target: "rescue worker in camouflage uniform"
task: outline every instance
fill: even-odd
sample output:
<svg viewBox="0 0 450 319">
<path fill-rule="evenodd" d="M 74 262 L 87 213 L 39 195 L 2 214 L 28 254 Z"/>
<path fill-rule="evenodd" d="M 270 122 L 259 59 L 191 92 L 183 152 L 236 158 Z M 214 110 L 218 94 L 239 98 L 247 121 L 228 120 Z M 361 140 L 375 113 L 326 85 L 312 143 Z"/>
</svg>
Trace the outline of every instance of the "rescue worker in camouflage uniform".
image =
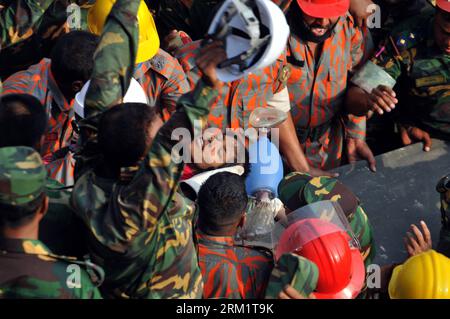
<svg viewBox="0 0 450 319">
<path fill-rule="evenodd" d="M 210 177 L 200 188 L 197 201 L 199 212 L 196 234 L 196 240 L 199 262 L 203 277 L 204 285 L 203 297 L 207 299 L 212 298 L 243 299 L 256 299 L 263 298 L 273 266 L 273 256 L 270 250 L 260 247 L 239 245 L 234 239 L 237 233 L 238 227 L 243 225 L 245 218 L 245 211 L 247 206 L 248 198 L 245 188 L 245 178 L 236 174 L 227 172 L 221 172 Z"/>
<path fill-rule="evenodd" d="M 372 238 L 372 230 L 366 215 L 355 195 L 344 185 L 334 178 L 326 177 L 312 177 L 306 174 L 294 172 L 286 176 L 279 185 L 278 191 L 279 197 L 283 202 L 285 206 L 287 214 L 299 208 L 319 201 L 326 200 L 336 201 L 341 207 L 346 216 L 353 231 L 361 246 L 360 250 L 366 266 L 370 265 L 375 255 Z M 305 258 L 292 253 L 282 255 L 272 273 L 266 292 L 266 298 L 295 299 L 300 299 L 315 298 L 314 293 L 318 281 L 319 271 L 317 265 Z M 360 296 L 364 296 L 364 291 Z"/>
<path fill-rule="evenodd" d="M 367 24 L 370 30 L 370 34 L 373 40 L 375 48 L 379 47 L 380 50 L 384 45 L 383 42 L 389 35 L 400 23 L 413 17 L 417 17 L 433 10 L 434 1 L 424 0 L 379 0 L 374 2 L 380 7 L 380 11 L 375 13 L 370 12 L 371 16 Z M 401 143 L 400 139 L 396 133 L 395 122 L 392 114 L 386 114 L 382 116 L 374 113 L 367 122 L 367 143 L 376 155 L 391 151 L 400 147 Z M 370 52 L 371 56 L 375 52 Z"/>
<path fill-rule="evenodd" d="M 124 104 L 120 107 L 110 108 L 120 102 L 128 87 L 133 73 L 138 38 L 136 14 L 139 6 L 139 0 L 129 1 L 117 0 L 107 20 L 96 56 L 94 71 L 85 101 L 85 114 L 87 118 L 81 126 L 93 123 L 98 127 L 98 144 L 104 155 L 120 152 L 122 161 L 107 160 L 111 171 L 109 178 L 101 178 L 102 166 L 87 170 L 76 183 L 73 193 L 74 208 L 83 220 L 89 231 L 88 237 L 92 258 L 105 268 L 106 279 L 101 289 L 108 297 L 131 298 L 200 298 L 203 291 L 202 279 L 192 238 L 192 220 L 194 211 L 191 205 L 177 193 L 177 187 L 184 165 L 182 161 L 174 161 L 171 157 L 172 147 L 178 142 L 171 139 L 173 129 L 181 127 L 192 129 L 195 120 L 204 119 L 208 114 L 211 101 L 217 94 L 215 87 L 220 85 L 215 75 L 215 66 L 226 58 L 221 44 L 213 43 L 205 49 L 198 62 L 207 77 L 208 85 L 202 80 L 194 91 L 180 99 L 178 109 L 155 136 L 155 132 L 162 123 L 158 116 L 150 116 L 151 109 L 143 104 Z M 121 148 L 131 148 L 127 143 L 122 143 L 123 137 L 117 132 L 119 128 L 139 141 L 144 154 L 121 152 Z M 127 166 L 136 166 L 132 173 L 128 170 L 126 181 L 121 174 Z M 140 123 L 139 129 L 127 125 L 131 120 Z M 127 110 L 135 111 L 133 117 L 127 117 Z M 140 119 L 139 114 L 147 114 L 145 119 Z"/>
<path fill-rule="evenodd" d="M 306 174 L 294 172 L 286 176 L 279 185 L 278 189 L 279 197 L 287 209 L 287 214 L 301 207 L 323 200 L 329 200 L 338 202 L 342 208 L 356 237 L 360 243 L 362 255 L 366 265 L 370 265 L 375 255 L 373 242 L 372 229 L 366 214 L 358 199 L 351 190 L 334 178 L 326 177 L 312 177 Z"/>
<path fill-rule="evenodd" d="M 47 298 L 70 299 L 96 299 L 101 297 L 86 271 L 80 267 L 81 263 L 74 258 L 58 256 L 54 254 L 38 239 L 39 223 L 45 215 L 48 205 L 48 199 L 45 194 L 46 180 L 46 170 L 38 153 L 29 147 L 6 147 L 0 149 L 0 291 L 0 298 Z M 75 269 L 73 282 L 69 277 L 71 273 L 70 269 Z"/>
<path fill-rule="evenodd" d="M 90 77 L 93 66 L 93 55 L 98 42 L 98 37 L 87 32 L 79 31 L 74 31 L 61 37 L 52 53 L 51 59 L 44 59 L 26 70 L 16 73 L 7 79 L 3 85 L 3 94 L 22 93 L 30 94 L 38 98 L 45 109 L 49 120 L 45 141 L 40 152 L 46 164 L 52 161 L 53 153 L 67 147 L 69 139 L 72 134 L 72 127 L 71 122 L 73 118 L 72 102 L 76 94 Z"/>
<path fill-rule="evenodd" d="M 374 58 L 373 62 L 380 66 L 394 79 L 398 81 L 395 88 L 397 92 L 385 86 L 378 86 L 370 94 L 355 86 L 349 90 L 347 98 L 347 106 L 350 112 L 363 115 L 372 110 L 381 115 L 395 110 L 395 116 L 399 129 L 402 142 L 405 146 L 417 141 L 424 142 L 424 151 L 429 151 L 431 147 L 431 138 L 450 139 L 450 98 L 449 94 L 450 64 L 450 3 L 444 0 L 438 0 L 435 14 L 431 12 L 412 19 L 397 27 L 393 34 L 385 41 L 385 45 Z"/>
<path fill-rule="evenodd" d="M 350 113 L 345 111 L 344 98 L 347 87 L 347 83 L 352 73 L 363 60 L 366 44 L 363 35 L 360 29 L 356 27 L 352 16 L 348 13 L 349 7 L 349 0 L 334 1 L 298 0 L 290 4 L 286 14 L 291 31 L 286 52 L 289 69 L 287 84 L 290 97 L 292 118 L 295 126 L 297 135 L 310 166 L 324 170 L 334 169 L 342 164 L 345 149 L 348 161 L 352 163 L 359 159 L 367 160 L 372 171 L 376 171 L 376 164 L 372 152 L 365 142 L 366 117 L 357 117 Z"/>
<path fill-rule="evenodd" d="M 45 243 L 55 254 L 74 256 L 80 257 L 87 253 L 87 248 L 84 242 L 81 232 L 81 224 L 74 214 L 69 204 L 71 191 L 47 175 L 46 186 L 46 192 L 49 199 L 49 206 L 48 211 L 41 222 L 40 227 L 39 239 Z M 44 138 L 47 127 L 47 114 L 38 99 L 30 95 L 24 94 L 10 94 L 0 98 L 0 147 L 13 146 L 25 146 L 33 148 L 38 152 Z"/>
<path fill-rule="evenodd" d="M 165 51 L 159 48 L 159 39 L 153 18 L 144 1 L 142 0 L 140 6 L 138 13 L 138 20 L 140 24 L 139 31 L 139 41 L 134 78 L 141 84 L 145 91 L 150 105 L 156 107 L 162 118 L 165 122 L 169 119 L 171 114 L 175 112 L 178 99 L 184 94 L 190 91 L 184 72 L 177 60 Z M 87 20 L 88 30 L 95 34 L 100 35 L 107 17 L 115 0 L 97 0 L 95 5 L 88 10 Z"/>
<path fill-rule="evenodd" d="M 153 18 L 144 1 L 141 2 L 138 12 L 139 34 L 139 40 L 134 77 L 141 85 L 146 93 L 150 105 L 155 107 L 163 121 L 167 121 L 175 110 L 178 99 L 189 90 L 185 74 L 177 60 L 171 56 L 166 52 L 159 48 L 159 39 Z M 77 150 L 75 146 L 73 153 L 63 154 L 58 158 L 54 157 L 53 163 L 48 166 L 54 176 L 71 176 L 70 180 L 77 179 L 83 170 L 82 167 L 88 167 L 87 161 L 95 161 L 97 154 L 97 148 L 94 141 L 82 150 Z M 110 12 L 115 0 L 99 0 L 93 6 L 88 9 L 85 23 L 88 31 L 98 35 L 102 32 L 107 17 Z"/>
</svg>

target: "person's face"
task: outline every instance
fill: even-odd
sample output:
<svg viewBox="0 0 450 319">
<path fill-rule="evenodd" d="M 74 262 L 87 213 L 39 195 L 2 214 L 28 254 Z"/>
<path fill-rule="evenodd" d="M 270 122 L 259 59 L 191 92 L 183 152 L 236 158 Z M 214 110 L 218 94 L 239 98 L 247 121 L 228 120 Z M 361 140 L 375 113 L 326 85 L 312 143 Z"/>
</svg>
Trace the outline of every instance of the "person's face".
<svg viewBox="0 0 450 319">
<path fill-rule="evenodd" d="M 211 134 L 211 135 L 194 139 L 191 145 L 192 154 L 196 151 L 200 150 L 202 157 L 200 162 L 198 162 L 193 154 L 193 159 L 196 166 L 201 169 L 213 169 L 218 168 L 227 163 L 236 163 L 235 159 L 236 157 L 236 148 L 238 144 L 234 137 L 226 135 L 222 135 L 221 131 L 217 130 L 216 134 Z"/>
<path fill-rule="evenodd" d="M 434 28 L 435 41 L 438 46 L 445 54 L 450 55 L 450 13 L 446 13 L 439 11 L 436 15 L 435 23 Z"/>
<path fill-rule="evenodd" d="M 303 13 L 303 17 L 304 21 L 310 30 L 313 35 L 317 37 L 320 37 L 324 35 L 330 30 L 331 30 L 336 23 L 338 21 L 339 17 L 327 18 L 317 18 L 310 16 L 305 13 Z"/>
</svg>

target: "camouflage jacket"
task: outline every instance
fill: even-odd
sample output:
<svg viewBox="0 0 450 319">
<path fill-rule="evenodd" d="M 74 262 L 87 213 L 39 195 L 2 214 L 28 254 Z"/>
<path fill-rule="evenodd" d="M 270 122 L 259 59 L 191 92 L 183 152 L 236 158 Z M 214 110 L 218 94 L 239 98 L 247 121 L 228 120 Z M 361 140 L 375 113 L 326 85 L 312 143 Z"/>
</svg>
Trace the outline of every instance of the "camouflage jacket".
<svg viewBox="0 0 450 319">
<path fill-rule="evenodd" d="M 127 183 L 99 178 L 92 170 L 87 172 L 77 181 L 73 193 L 73 203 L 75 210 L 90 230 L 88 241 L 93 261 L 105 269 L 106 280 L 102 288 L 106 295 L 125 298 L 201 298 L 203 290 L 202 280 L 192 237 L 192 222 L 194 210 L 184 198 L 177 193 L 177 186 L 184 167 L 183 163 L 176 164 L 171 157 L 172 147 L 178 142 L 171 139 L 172 131 L 176 128 L 190 128 L 194 121 L 206 117 L 211 103 L 217 92 L 205 86 L 201 81 L 194 91 L 180 99 L 178 110 L 162 128 L 155 139 L 150 151 L 131 181 Z"/>
<path fill-rule="evenodd" d="M 101 296 L 98 290 L 93 284 L 89 276 L 85 270 L 79 266 L 75 259 L 55 255 L 41 242 L 37 240 L 30 240 L 10 239 L 0 238 L 0 299 L 5 298 L 9 299 L 14 298 L 30 298 L 81 299 L 99 299 Z"/>
<path fill-rule="evenodd" d="M 15 0 L 11 1 L 10 0 L 8 5 L 0 11 L 0 50 L 8 46 L 16 43 L 29 37 L 33 34 L 32 28 L 42 16 L 47 8 L 52 4 L 53 0 L 42 0 L 36 1 L 26 0 L 24 1 Z"/>
<path fill-rule="evenodd" d="M 162 49 L 160 49 L 156 55 L 151 59 L 137 65 L 135 70 L 134 77 L 140 83 L 147 95 L 150 105 L 157 108 L 158 112 L 163 120 L 166 122 L 175 111 L 177 102 L 180 97 L 191 90 L 183 70 L 177 59 L 176 59 Z"/>
<path fill-rule="evenodd" d="M 210 298 L 247 299 L 258 299 L 263 298 L 269 278 L 271 272 L 274 266 L 273 257 L 270 251 L 266 251 L 255 247 L 247 247 L 236 245 L 234 241 L 233 237 L 228 237 L 210 236 L 197 229 L 196 235 L 197 239 L 199 263 L 204 279 L 204 289 L 203 298 Z"/>
<path fill-rule="evenodd" d="M 191 128 L 195 120 L 203 118 L 208 115 L 211 100 L 218 92 L 200 84 L 194 91 L 180 99 L 179 108 L 160 130 L 154 140 L 151 149 L 129 182 L 106 180 L 98 177 L 93 170 L 87 170 L 77 182 L 73 191 L 72 200 L 75 211 L 81 217 L 89 232 L 87 237 L 92 259 L 105 269 L 106 278 L 102 288 L 106 295 L 125 298 L 200 298 L 203 291 L 202 279 L 192 238 L 192 218 L 194 210 L 176 191 L 184 166 L 183 162 L 176 163 L 172 160 L 171 153 L 172 147 L 178 142 L 171 139 L 171 133 L 176 128 Z M 86 95 L 85 110 L 89 118 L 85 125 L 95 125 L 95 118 L 111 106 L 121 100 L 129 85 L 133 73 L 138 37 L 136 13 L 140 2 L 136 0 L 131 1 L 117 0 L 106 22 L 95 58 L 95 64 L 90 87 Z"/>
<path fill-rule="evenodd" d="M 73 256 L 80 258 L 84 256 L 87 252 L 87 247 L 84 239 L 83 232 L 84 228 L 79 218 L 75 214 L 70 204 L 71 189 L 66 188 L 58 182 L 50 178 L 47 178 L 46 189 L 46 193 L 49 199 L 49 207 L 46 214 L 40 223 L 39 239 L 53 252 L 58 255 Z"/>
<path fill-rule="evenodd" d="M 397 85 L 399 98 L 398 121 L 418 127 L 438 138 L 450 139 L 450 97 L 448 93 L 450 88 L 450 56 L 444 54 L 435 44 L 433 31 L 434 23 L 434 13 L 430 13 L 407 21 L 396 29 L 390 38 L 385 41 L 385 48 L 381 55 L 374 59 L 375 63 L 383 67 L 388 74 L 398 81 Z"/>
<path fill-rule="evenodd" d="M 25 69 L 34 64 L 38 63 L 42 58 L 50 56 L 50 53 L 54 45 L 61 35 L 71 30 L 80 29 L 84 28 L 83 24 L 85 19 L 78 19 L 78 16 L 85 17 L 87 13 L 87 9 L 96 0 L 56 0 L 52 1 L 46 0 L 33 1 L 27 0 L 20 1 L 19 0 L 10 1 L 11 5 L 2 10 L 0 14 L 4 22 L 4 26 L 0 25 L 0 35 L 3 31 L 4 37 L 3 41 L 9 41 L 9 45 L 5 43 L 0 55 L 0 78 L 5 79 L 12 74 Z M 73 4 L 72 10 L 68 7 Z"/>
<path fill-rule="evenodd" d="M 367 44 L 362 32 L 354 24 L 352 15 L 348 14 L 339 18 L 330 37 L 323 42 L 320 58 L 316 59 L 307 42 L 292 32 L 289 38 L 287 48 L 287 58 L 290 68 L 287 85 L 289 91 L 291 106 L 291 112 L 298 137 L 310 166 L 328 170 L 341 166 L 344 150 L 344 141 L 346 137 L 364 140 L 366 135 L 366 117 L 357 117 L 347 113 L 344 107 L 344 99 L 348 81 L 352 73 L 364 59 L 365 48 Z M 298 25 L 298 15 L 288 13 L 288 20 L 292 30 Z"/>
<path fill-rule="evenodd" d="M 48 128 L 45 134 L 45 139 L 40 151 L 40 153 L 45 160 L 53 155 L 53 153 L 69 145 L 69 139 L 72 134 L 72 127 L 71 122 L 73 118 L 72 101 L 67 100 L 59 88 L 51 71 L 51 59 L 42 59 L 39 63 L 32 66 L 25 70 L 16 73 L 9 77 L 3 84 L 3 90 L 2 94 L 30 94 L 37 98 L 41 103 L 45 109 L 49 119 Z"/>
</svg>

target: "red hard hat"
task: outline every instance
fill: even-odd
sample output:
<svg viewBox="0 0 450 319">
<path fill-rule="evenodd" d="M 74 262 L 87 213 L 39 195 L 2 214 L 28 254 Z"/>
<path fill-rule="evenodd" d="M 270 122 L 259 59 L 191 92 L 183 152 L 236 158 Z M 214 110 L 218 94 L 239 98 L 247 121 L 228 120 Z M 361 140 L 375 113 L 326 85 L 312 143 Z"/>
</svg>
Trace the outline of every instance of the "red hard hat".
<svg viewBox="0 0 450 319">
<path fill-rule="evenodd" d="M 318 18 L 331 18 L 345 15 L 350 7 L 350 0 L 297 0 L 298 5 L 299 5 L 303 12 L 310 16 Z"/>
<path fill-rule="evenodd" d="M 282 234 L 277 248 L 276 254 L 277 260 L 283 253 L 294 252 L 302 256 L 315 263 L 319 270 L 319 276 L 315 293 L 313 294 L 319 299 L 348 299 L 355 298 L 359 293 L 364 285 L 365 275 L 365 269 L 362 256 L 358 249 L 350 247 L 349 243 L 351 238 L 345 231 L 334 224 L 320 219 L 305 219 L 296 222 L 288 227 Z"/>
<path fill-rule="evenodd" d="M 437 0 L 436 3 L 437 7 L 438 7 L 443 10 L 447 12 L 450 12 L 450 1 L 448 0 Z"/>
</svg>

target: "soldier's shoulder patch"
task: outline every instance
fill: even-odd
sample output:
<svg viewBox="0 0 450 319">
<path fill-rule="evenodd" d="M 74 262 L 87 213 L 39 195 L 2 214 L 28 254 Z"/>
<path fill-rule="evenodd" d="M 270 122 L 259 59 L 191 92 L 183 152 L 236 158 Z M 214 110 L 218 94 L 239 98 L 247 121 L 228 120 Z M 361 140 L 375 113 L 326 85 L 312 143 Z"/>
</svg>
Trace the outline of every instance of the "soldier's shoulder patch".
<svg viewBox="0 0 450 319">
<path fill-rule="evenodd" d="M 158 54 L 153 57 L 150 61 L 151 67 L 156 71 L 162 73 L 167 63 L 167 58 L 162 55 L 158 53 Z"/>
<path fill-rule="evenodd" d="M 402 52 L 410 49 L 417 46 L 421 40 L 421 38 L 420 34 L 410 30 L 406 30 L 395 35 L 394 40 L 394 42 L 399 51 Z"/>
<path fill-rule="evenodd" d="M 290 77 L 292 73 L 292 66 L 289 64 L 285 64 L 279 73 L 278 76 L 278 81 L 284 84 L 286 84 Z"/>
</svg>

